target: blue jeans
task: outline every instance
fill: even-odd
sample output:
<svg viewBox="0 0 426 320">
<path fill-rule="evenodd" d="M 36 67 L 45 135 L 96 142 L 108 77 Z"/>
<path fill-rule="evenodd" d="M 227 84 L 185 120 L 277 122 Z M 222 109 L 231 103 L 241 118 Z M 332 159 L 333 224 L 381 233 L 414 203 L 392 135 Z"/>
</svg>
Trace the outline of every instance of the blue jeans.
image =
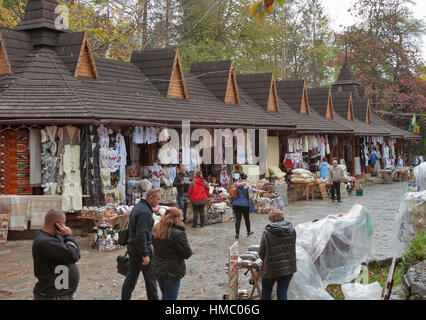
<svg viewBox="0 0 426 320">
<path fill-rule="evenodd" d="M 262 280 L 261 300 L 271 300 L 271 296 L 273 287 L 276 281 L 277 283 L 277 300 L 287 300 L 287 293 L 290 282 L 293 275 L 294 274 L 292 274 L 281 277 L 275 278 L 267 278 Z"/>
<path fill-rule="evenodd" d="M 186 223 L 187 206 L 187 201 L 182 199 L 187 199 L 187 197 L 188 193 L 183 193 L 180 197 L 179 195 L 177 200 L 179 208 L 183 213 L 183 218 Z"/>
<path fill-rule="evenodd" d="M 162 300 L 177 300 L 178 295 L 180 286 L 180 280 L 170 280 L 162 279 L 164 280 L 159 279 L 158 282 L 160 289 L 162 293 Z"/>
</svg>

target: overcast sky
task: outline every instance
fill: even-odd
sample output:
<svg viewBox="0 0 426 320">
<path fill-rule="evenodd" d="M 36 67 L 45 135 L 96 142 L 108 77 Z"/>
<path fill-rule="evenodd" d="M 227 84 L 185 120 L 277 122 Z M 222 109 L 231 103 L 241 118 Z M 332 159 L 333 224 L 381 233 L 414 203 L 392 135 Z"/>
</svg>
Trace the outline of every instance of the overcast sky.
<svg viewBox="0 0 426 320">
<path fill-rule="evenodd" d="M 354 0 L 322 0 L 324 7 L 326 11 L 330 17 L 332 22 L 332 28 L 337 31 L 343 30 L 343 27 L 351 25 L 353 22 L 353 18 L 347 10 L 350 8 Z M 414 15 L 417 19 L 422 19 L 424 22 L 426 18 L 426 0 L 414 0 L 415 4 L 412 8 Z M 426 59 L 426 36 L 424 36 L 422 46 L 422 55 L 425 61 Z"/>
</svg>

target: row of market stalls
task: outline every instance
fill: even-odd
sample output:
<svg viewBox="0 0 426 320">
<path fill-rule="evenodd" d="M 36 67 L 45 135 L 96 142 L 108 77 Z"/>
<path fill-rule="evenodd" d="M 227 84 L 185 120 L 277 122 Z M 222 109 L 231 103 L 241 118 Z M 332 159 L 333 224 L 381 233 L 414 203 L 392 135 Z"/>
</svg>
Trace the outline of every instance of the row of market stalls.
<svg viewBox="0 0 426 320">
<path fill-rule="evenodd" d="M 9 230 L 39 229 L 44 215 L 48 208 L 56 207 L 88 219 L 115 218 L 130 211 L 139 198 L 150 188 L 161 188 L 164 205 L 175 205 L 176 191 L 173 184 L 177 164 L 185 163 L 191 172 L 201 170 L 211 185 L 217 207 L 226 207 L 227 189 L 237 173 L 246 172 L 266 203 L 280 197 L 279 206 L 286 202 L 288 173 L 297 168 L 309 170 L 315 175 L 323 158 L 334 159 L 346 166 L 347 175 L 358 176 L 386 168 L 396 168 L 399 155 L 407 162 L 410 158 L 410 147 L 419 137 L 395 127 L 373 113 L 363 88 L 355 81 L 346 59 L 337 81 L 329 88 L 308 88 L 304 80 L 276 80 L 272 73 L 239 74 L 232 61 L 198 62 L 191 65 L 190 72 L 184 72 L 178 50 L 174 48 L 134 51 L 129 62 L 96 57 L 92 54 L 86 33 L 55 28 L 55 0 L 29 0 L 23 21 L 13 30 L 0 28 L 0 211 L 10 212 Z M 190 122 L 190 134 L 204 135 L 202 156 L 197 148 L 199 140 L 190 141 L 183 136 L 170 148 L 169 132 L 186 133 L 181 121 Z M 238 128 L 247 142 L 250 134 L 255 134 L 251 152 L 235 145 Z M 264 175 L 255 160 L 264 150 L 267 154 L 266 171 Z M 232 164 L 224 162 L 228 149 L 235 156 Z M 205 161 L 208 148 L 211 150 L 211 163 L 200 163 L 201 155 Z M 163 164 L 158 157 L 164 151 L 170 160 Z M 269 207 L 264 202 L 259 208 Z"/>
</svg>

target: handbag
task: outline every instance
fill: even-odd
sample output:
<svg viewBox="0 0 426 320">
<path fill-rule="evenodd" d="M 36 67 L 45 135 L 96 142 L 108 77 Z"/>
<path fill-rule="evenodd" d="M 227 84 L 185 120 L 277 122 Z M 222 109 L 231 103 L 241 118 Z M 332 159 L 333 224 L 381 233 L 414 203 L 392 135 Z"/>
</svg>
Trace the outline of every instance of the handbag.
<svg viewBox="0 0 426 320">
<path fill-rule="evenodd" d="M 127 249 L 124 255 L 119 255 L 117 258 L 117 272 L 122 275 L 125 276 L 127 276 L 129 267 L 129 262 L 130 258 L 129 257 Z"/>
<path fill-rule="evenodd" d="M 119 245 L 124 246 L 128 244 L 129 232 L 128 226 L 130 219 L 129 220 L 126 225 L 124 229 L 119 231 L 118 234 L 118 241 L 117 241 Z"/>
</svg>

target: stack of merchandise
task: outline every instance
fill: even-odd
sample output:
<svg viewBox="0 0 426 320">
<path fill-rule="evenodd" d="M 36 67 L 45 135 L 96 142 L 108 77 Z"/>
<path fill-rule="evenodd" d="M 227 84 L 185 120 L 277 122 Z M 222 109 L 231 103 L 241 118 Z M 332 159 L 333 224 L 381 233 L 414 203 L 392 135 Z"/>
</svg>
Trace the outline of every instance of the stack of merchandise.
<svg viewBox="0 0 426 320">
<path fill-rule="evenodd" d="M 108 252 L 116 250 L 122 248 L 118 243 L 118 231 L 114 229 L 110 223 L 106 222 L 92 229 L 92 233 L 95 233 L 95 240 L 92 246 L 92 249 L 98 248 L 99 251 L 104 252 Z"/>
<path fill-rule="evenodd" d="M 290 180 L 293 183 L 297 182 L 298 183 L 305 183 L 314 182 L 315 180 L 313 173 L 308 170 L 302 169 L 296 169 L 292 171 L 292 174 Z"/>
<path fill-rule="evenodd" d="M 284 210 L 284 204 L 283 200 L 276 191 L 276 185 L 267 181 L 268 180 L 262 179 L 264 180 L 259 181 L 254 191 L 255 193 L 254 199 L 253 203 L 254 209 L 257 213 L 264 214 L 269 214 L 272 209 Z"/>
<path fill-rule="evenodd" d="M 116 206 L 112 206 L 108 205 L 110 206 L 100 207 L 83 207 L 83 208 L 79 213 L 79 217 L 91 218 L 106 221 L 111 220 L 122 214 L 130 213 L 133 208 L 133 206 L 122 205 Z"/>
<path fill-rule="evenodd" d="M 351 176 L 345 176 L 344 181 L 345 186 L 346 184 L 346 189 L 348 193 L 350 193 L 354 190 L 356 183 L 356 178 Z M 358 188 L 360 188 L 360 184 L 358 184 Z M 362 190 L 362 188 L 360 189 L 356 189 L 358 190 Z"/>
<path fill-rule="evenodd" d="M 259 257 L 258 253 L 259 249 L 259 245 L 251 245 L 253 246 L 249 246 L 248 251 L 245 253 L 240 255 L 238 259 L 238 264 L 239 268 L 248 268 L 252 267 L 256 269 L 260 269 L 262 265 L 262 261 Z"/>
<path fill-rule="evenodd" d="M 153 213 L 154 225 L 156 225 L 161 219 L 164 216 L 166 212 L 166 211 L 170 208 L 167 206 L 160 205 L 154 208 L 153 209 Z"/>
<path fill-rule="evenodd" d="M 219 223 L 225 221 L 227 221 L 233 216 L 230 196 L 226 189 L 216 184 L 211 183 L 209 186 L 210 191 L 208 200 L 209 204 L 209 208 L 205 214 L 208 219 L 208 224 Z M 223 219 L 222 215 L 226 213 L 228 218 Z"/>
</svg>

